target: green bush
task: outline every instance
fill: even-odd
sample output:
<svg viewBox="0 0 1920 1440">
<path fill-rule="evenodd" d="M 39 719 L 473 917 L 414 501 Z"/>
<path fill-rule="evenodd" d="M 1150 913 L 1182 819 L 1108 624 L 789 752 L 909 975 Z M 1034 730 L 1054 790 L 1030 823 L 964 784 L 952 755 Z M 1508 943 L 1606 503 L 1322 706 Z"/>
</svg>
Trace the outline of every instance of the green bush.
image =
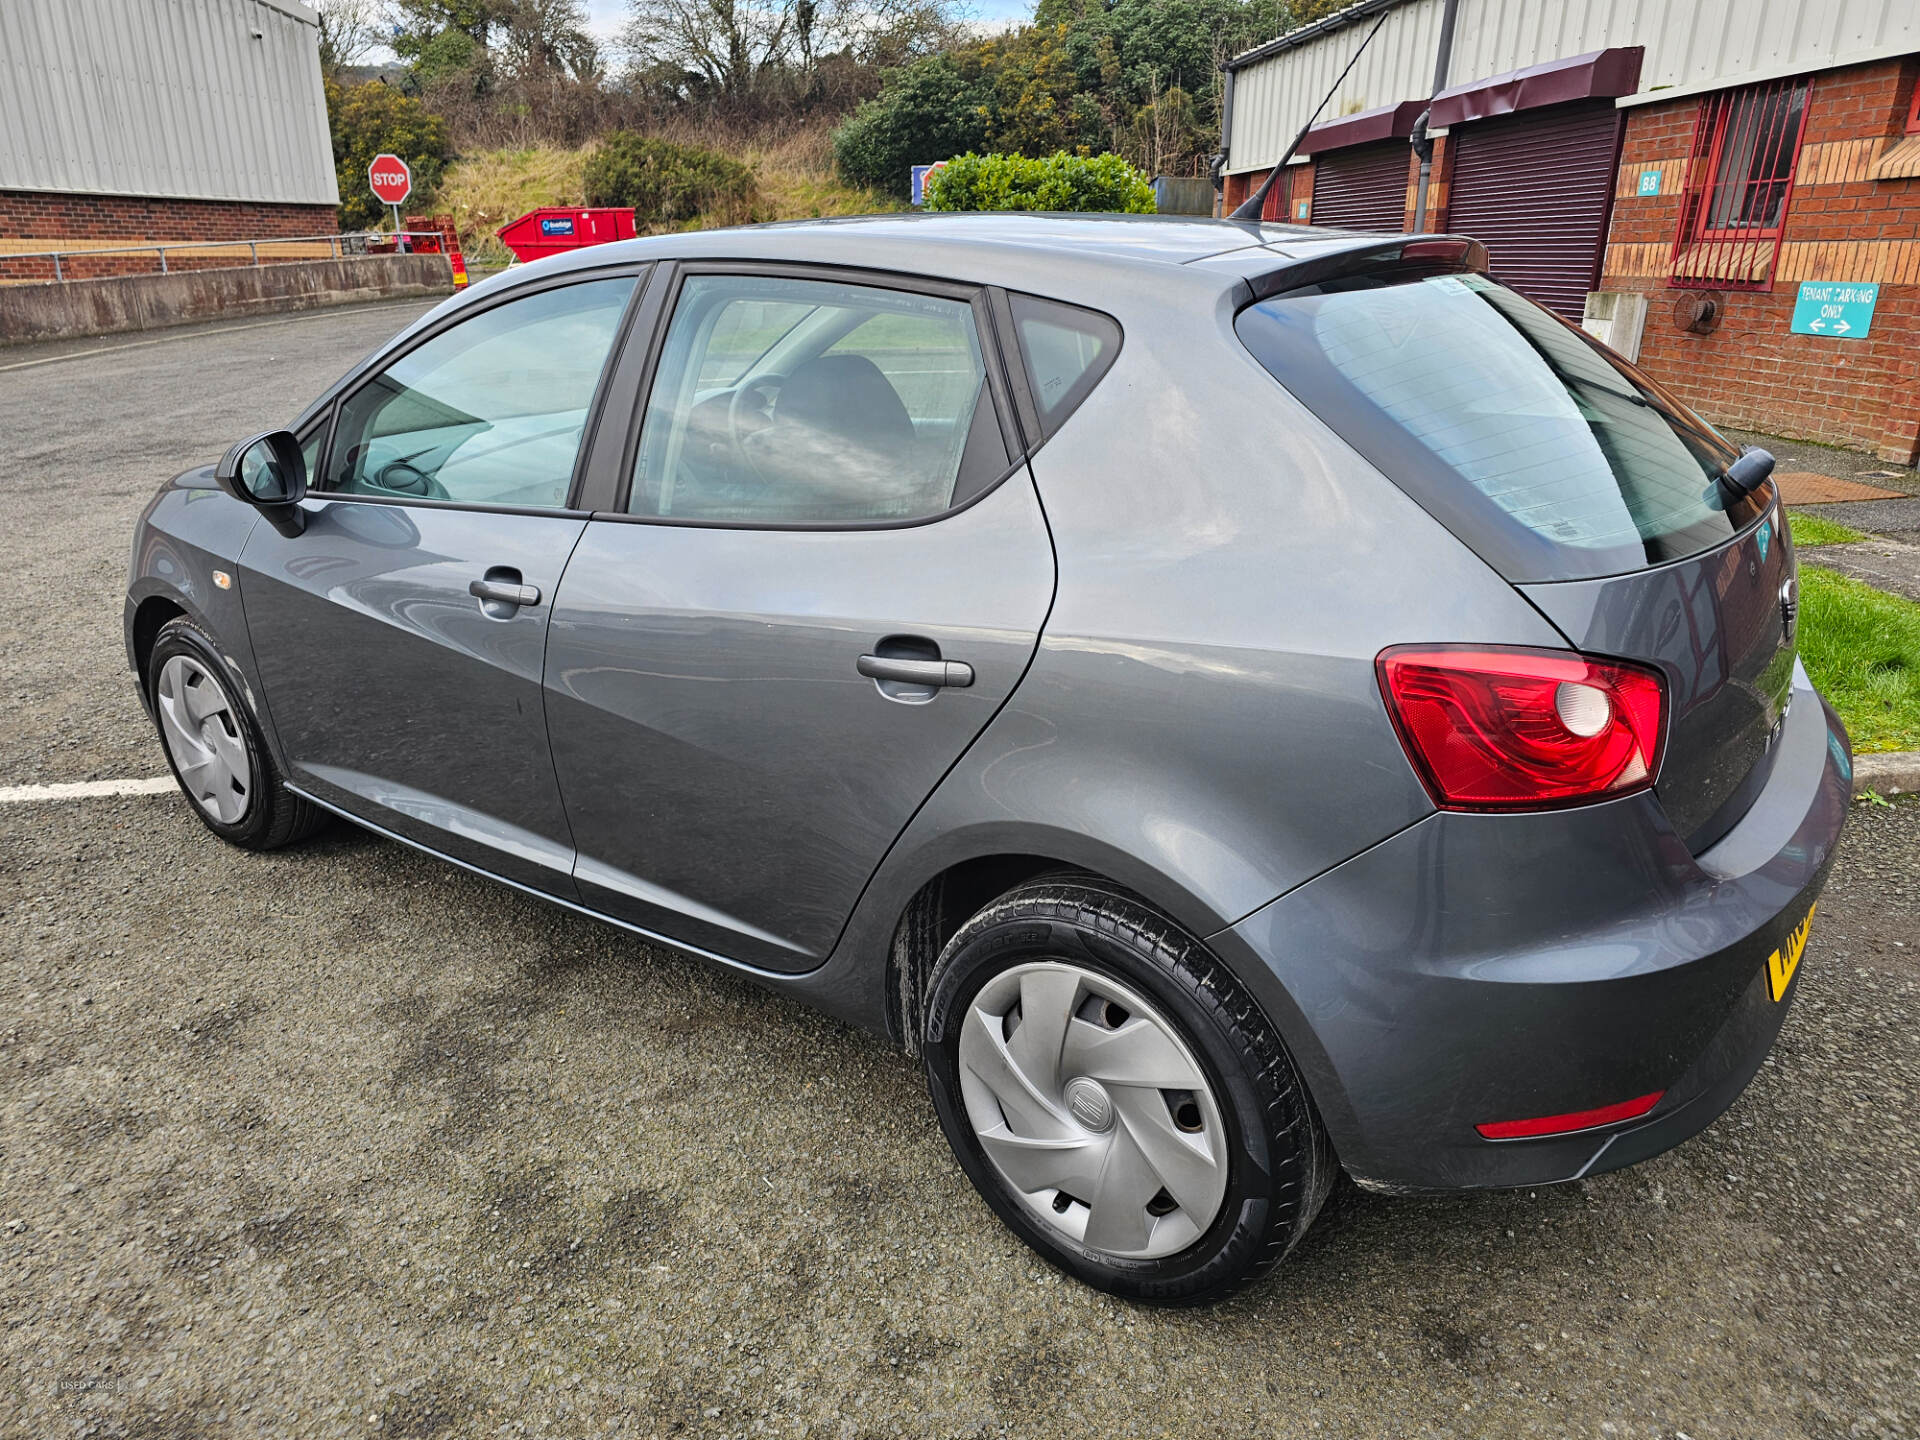
<svg viewBox="0 0 1920 1440">
<path fill-rule="evenodd" d="M 1011 211 L 1156 213 L 1156 201 L 1149 181 L 1118 155 L 1080 156 L 1058 152 L 1041 160 L 1017 155 L 963 155 L 929 177 L 926 189 L 928 209 L 944 211 Z"/>
<path fill-rule="evenodd" d="M 752 169 L 722 153 L 629 132 L 616 132 L 607 137 L 585 163 L 582 177 L 585 203 L 590 206 L 633 207 L 638 227 L 678 226 L 697 219 L 719 225 L 751 222 L 759 196 Z"/>
<path fill-rule="evenodd" d="M 367 171 L 375 156 L 390 151 L 407 162 L 413 174 L 413 191 L 402 210 L 419 213 L 429 204 L 451 154 L 445 121 L 418 101 L 375 81 L 349 87 L 328 81 L 325 91 L 340 200 L 338 215 L 341 225 L 347 230 L 372 229 L 387 217 L 386 207 L 371 194 Z"/>
<path fill-rule="evenodd" d="M 834 134 L 835 160 L 841 176 L 849 183 L 879 190 L 902 199 L 909 198 L 911 167 L 947 159 L 986 144 L 986 111 L 991 87 L 979 74 L 968 75 L 952 55 L 940 55 L 891 73 L 880 97 L 864 102 Z"/>
</svg>

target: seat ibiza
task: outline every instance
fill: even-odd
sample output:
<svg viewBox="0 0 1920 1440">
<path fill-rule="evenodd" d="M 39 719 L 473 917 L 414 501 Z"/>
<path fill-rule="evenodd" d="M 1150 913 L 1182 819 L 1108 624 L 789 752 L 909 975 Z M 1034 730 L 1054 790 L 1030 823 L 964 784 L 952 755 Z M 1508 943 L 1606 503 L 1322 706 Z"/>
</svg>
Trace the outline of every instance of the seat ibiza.
<svg viewBox="0 0 1920 1440">
<path fill-rule="evenodd" d="M 921 1056 L 940 1125 L 985 1201 L 1034 1250 L 1092 1285 L 1144 1301 L 1197 1302 L 1255 1276 L 1300 1240 L 1338 1172 L 1388 1193 L 1552 1184 L 1632 1164 L 1699 1132 L 1748 1084 L 1780 1028 L 1850 795 L 1848 738 L 1795 659 L 1796 560 L 1765 452 L 1742 453 L 1635 367 L 1490 277 L 1472 241 L 1165 219 L 965 216 L 822 222 L 611 243 L 512 271 L 447 301 L 351 371 L 293 421 L 165 484 L 138 522 L 125 615 L 127 651 L 175 775 L 209 830 L 252 849 L 290 844 L 332 814 L 794 994 Z"/>
</svg>

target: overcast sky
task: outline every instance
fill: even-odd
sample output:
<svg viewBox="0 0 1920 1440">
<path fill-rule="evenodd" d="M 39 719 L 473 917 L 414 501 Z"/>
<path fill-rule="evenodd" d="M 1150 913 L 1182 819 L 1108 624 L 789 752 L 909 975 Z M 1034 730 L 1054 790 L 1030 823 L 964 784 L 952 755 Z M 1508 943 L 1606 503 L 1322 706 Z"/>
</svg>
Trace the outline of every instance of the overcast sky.
<svg viewBox="0 0 1920 1440">
<path fill-rule="evenodd" d="M 1032 16 L 1032 0 L 971 0 L 972 17 L 999 30 L 1009 21 L 1025 21 Z M 590 15 L 590 27 L 595 35 L 603 40 L 610 41 L 616 38 L 625 21 L 628 9 L 626 0 L 583 0 Z"/>
</svg>

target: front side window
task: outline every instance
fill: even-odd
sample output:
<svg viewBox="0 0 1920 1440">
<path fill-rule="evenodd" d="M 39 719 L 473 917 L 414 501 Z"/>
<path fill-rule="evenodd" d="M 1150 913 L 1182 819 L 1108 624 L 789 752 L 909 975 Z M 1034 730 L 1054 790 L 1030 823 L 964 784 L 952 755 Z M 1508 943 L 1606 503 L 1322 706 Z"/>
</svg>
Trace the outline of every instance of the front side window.
<svg viewBox="0 0 1920 1440">
<path fill-rule="evenodd" d="M 1339 435 L 1516 583 L 1618 574 L 1697 554 L 1725 541 L 1756 519 L 1773 494 L 1768 487 L 1730 509 L 1721 502 L 1716 476 L 1738 453 L 1709 426 L 1643 374 L 1540 306 L 1478 274 L 1396 280 L 1392 277 L 1352 277 L 1265 301 L 1241 313 L 1235 328 L 1256 358 Z"/>
<path fill-rule="evenodd" d="M 629 513 L 666 519 L 748 524 L 851 524 L 902 521 L 936 514 L 963 499 L 969 455 L 991 447 L 1006 462 L 985 388 L 985 369 L 971 305 L 963 301 L 858 284 L 742 275 L 692 275 L 682 286 L 650 394 L 628 502 Z"/>
<path fill-rule="evenodd" d="M 338 494 L 540 508 L 565 506 L 589 407 L 635 281 L 626 276 L 553 288 L 489 308 L 412 349 L 353 392 L 340 407 L 325 489 Z"/>
</svg>

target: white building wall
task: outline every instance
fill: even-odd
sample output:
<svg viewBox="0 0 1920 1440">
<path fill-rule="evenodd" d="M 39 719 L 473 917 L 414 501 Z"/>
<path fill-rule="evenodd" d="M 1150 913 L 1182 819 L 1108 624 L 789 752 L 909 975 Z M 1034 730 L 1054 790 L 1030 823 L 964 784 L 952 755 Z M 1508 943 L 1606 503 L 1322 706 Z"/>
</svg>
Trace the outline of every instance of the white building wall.
<svg viewBox="0 0 1920 1440">
<path fill-rule="evenodd" d="M 1612 47 L 1645 46 L 1639 93 L 1620 102 L 1625 105 L 1920 51 L 1920 0 L 1460 0 L 1448 83 L 1461 84 L 1556 59 Z M 1377 10 L 1266 59 L 1236 62 L 1228 172 L 1270 167 L 1283 153 L 1374 23 Z M 1383 28 L 1321 116 L 1323 120 L 1429 95 L 1443 0 L 1406 0 L 1392 9 Z"/>
<path fill-rule="evenodd" d="M 0 189 L 329 205 L 339 202 L 319 64 L 317 17 L 297 0 L 0 0 Z"/>
</svg>

